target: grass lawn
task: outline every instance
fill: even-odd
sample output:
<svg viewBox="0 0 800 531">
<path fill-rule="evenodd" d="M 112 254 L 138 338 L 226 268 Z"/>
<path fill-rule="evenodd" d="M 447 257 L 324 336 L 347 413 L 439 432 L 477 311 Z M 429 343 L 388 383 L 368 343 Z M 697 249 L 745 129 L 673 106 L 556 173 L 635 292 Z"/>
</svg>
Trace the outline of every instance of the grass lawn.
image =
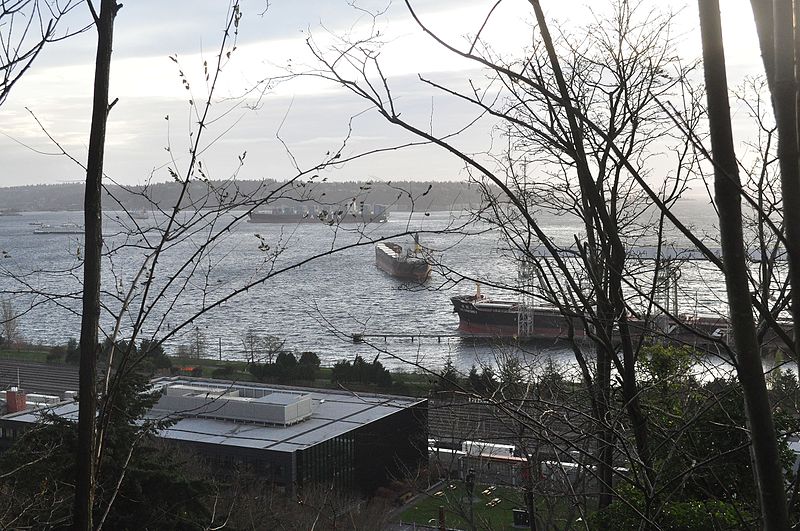
<svg viewBox="0 0 800 531">
<path fill-rule="evenodd" d="M 22 361 L 38 362 L 43 363 L 47 362 L 47 356 L 49 352 L 46 350 L 33 350 L 29 349 L 25 350 L 7 349 L 0 349 L 0 359 L 10 359 Z"/>
<path fill-rule="evenodd" d="M 445 511 L 445 523 L 448 528 L 468 529 L 469 505 L 466 489 L 462 481 L 448 481 L 421 496 L 415 504 L 401 513 L 399 520 L 405 523 L 413 523 L 427 525 L 438 525 L 439 506 L 443 506 Z M 520 528 L 513 528 L 513 516 L 512 509 L 525 509 L 525 504 L 522 489 L 509 487 L 481 485 L 476 485 L 473 498 L 473 516 L 476 529 L 490 529 L 494 531 L 509 531 Z M 536 511 L 541 522 L 559 529 L 567 527 L 567 522 L 574 521 L 577 517 L 568 498 L 564 496 L 550 496 L 548 500 L 539 497 L 535 498 Z"/>
<path fill-rule="evenodd" d="M 440 507 L 443 506 L 445 510 L 445 522 L 448 527 L 468 529 L 469 502 L 464 483 L 459 481 L 450 481 L 443 484 L 437 489 L 424 494 L 419 502 L 402 513 L 399 519 L 405 523 L 427 524 L 436 525 Z M 475 524 L 480 528 L 502 531 L 513 529 L 512 508 L 525 508 L 521 490 L 504 487 L 494 487 L 476 484 L 472 504 Z"/>
</svg>

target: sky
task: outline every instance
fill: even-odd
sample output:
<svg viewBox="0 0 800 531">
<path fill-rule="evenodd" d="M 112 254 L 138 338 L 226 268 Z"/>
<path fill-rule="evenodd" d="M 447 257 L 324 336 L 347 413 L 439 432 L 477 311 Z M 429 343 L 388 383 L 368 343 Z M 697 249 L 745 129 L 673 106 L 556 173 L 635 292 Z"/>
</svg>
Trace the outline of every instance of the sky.
<svg viewBox="0 0 800 531">
<path fill-rule="evenodd" d="M 416 26 L 402 1 L 352 0 L 243 0 L 237 47 L 225 65 L 212 99 L 211 123 L 201 144 L 204 170 L 211 179 L 285 179 L 317 165 L 328 152 L 336 152 L 347 138 L 343 157 L 403 145 L 415 139 L 384 121 L 362 100 L 333 83 L 305 75 L 263 87 L 259 81 L 293 72 L 311 72 L 319 68 L 305 41 L 309 38 L 325 51 L 343 36 L 358 38 L 379 31 L 382 43 L 380 63 L 405 118 L 439 135 L 458 130 L 475 120 L 477 111 L 420 83 L 418 75 L 458 89 L 484 80 L 485 72 L 445 51 Z M 110 100 L 118 99 L 109 116 L 105 169 L 110 180 L 127 185 L 169 180 L 168 164 L 181 173 L 188 161 L 188 144 L 198 118 L 188 100 L 200 104 L 207 95 L 203 62 L 213 66 L 230 6 L 226 0 L 140 0 L 125 2 L 116 19 Z M 84 170 L 62 154 L 47 133 L 78 161 L 85 161 L 91 112 L 95 33 L 91 30 L 48 46 L 0 108 L 0 186 L 81 182 Z M 464 180 L 464 166 L 454 157 L 428 145 L 382 151 L 330 169 L 326 174 L 331 180 Z M 748 0 L 723 0 L 723 21 L 731 86 L 762 70 Z M 413 5 L 425 23 L 447 40 L 461 46 L 474 33 L 497 0 L 416 0 Z M 530 42 L 532 13 L 527 0 L 502 0 L 482 34 L 496 53 L 511 56 Z M 700 51 L 695 2 L 643 0 L 645 4 L 678 10 L 679 51 L 688 59 L 696 58 Z M 549 19 L 566 27 L 585 23 L 604 0 L 542 0 Z M 493 149 L 499 141 L 493 121 L 482 119 L 454 141 L 469 153 Z M 63 22 L 62 30 L 79 28 L 89 23 L 89 10 L 80 5 Z M 185 90 L 178 72 L 183 72 L 192 90 Z M 367 13 L 381 11 L 376 19 Z"/>
</svg>

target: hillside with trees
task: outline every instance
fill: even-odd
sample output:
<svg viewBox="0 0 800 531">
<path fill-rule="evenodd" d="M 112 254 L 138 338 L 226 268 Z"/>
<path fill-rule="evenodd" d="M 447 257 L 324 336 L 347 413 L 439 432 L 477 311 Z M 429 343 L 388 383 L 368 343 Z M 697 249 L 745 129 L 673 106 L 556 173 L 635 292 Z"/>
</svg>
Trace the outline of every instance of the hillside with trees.
<svg viewBox="0 0 800 531">
<path fill-rule="evenodd" d="M 216 208 L 225 203 L 227 197 L 248 197 L 253 204 L 280 191 L 280 198 L 270 202 L 269 206 L 289 206 L 314 201 L 346 205 L 355 198 L 367 204 L 387 205 L 391 211 L 444 211 L 477 208 L 481 201 L 481 188 L 466 182 L 402 181 L 350 182 L 292 181 L 198 181 L 191 182 L 182 198 L 182 206 L 190 207 L 193 197 L 208 197 L 209 201 L 202 205 L 206 208 Z M 3 188 L 0 194 L 0 210 L 41 211 L 66 211 L 83 209 L 83 183 L 17 186 Z M 110 210 L 167 210 L 181 198 L 182 184 L 173 182 L 164 182 L 138 186 L 104 185 L 103 206 Z M 242 209 L 247 207 L 246 203 L 240 205 Z"/>
</svg>

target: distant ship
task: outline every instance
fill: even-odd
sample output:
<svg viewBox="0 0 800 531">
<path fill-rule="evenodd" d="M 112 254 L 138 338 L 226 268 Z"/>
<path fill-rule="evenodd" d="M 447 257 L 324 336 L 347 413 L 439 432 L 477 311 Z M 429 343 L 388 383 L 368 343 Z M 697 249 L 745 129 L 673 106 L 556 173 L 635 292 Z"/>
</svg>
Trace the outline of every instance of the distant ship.
<svg viewBox="0 0 800 531">
<path fill-rule="evenodd" d="M 20 216 L 21 214 L 20 210 L 11 208 L 12 209 L 0 209 L 0 217 L 13 216 Z"/>
<path fill-rule="evenodd" d="M 331 225 L 346 223 L 356 223 L 361 224 L 386 222 L 388 218 L 388 212 L 385 205 L 376 205 L 372 208 L 368 208 L 366 204 L 361 210 L 355 210 L 352 206 L 339 209 L 307 209 L 296 207 L 276 207 L 268 211 L 250 212 L 248 222 L 255 223 L 293 224 L 300 223 L 323 223 Z"/>
<path fill-rule="evenodd" d="M 34 230 L 34 234 L 84 234 L 85 232 L 83 227 L 73 223 L 66 223 L 62 224 L 54 225 L 45 224 L 41 224 Z"/>
<path fill-rule="evenodd" d="M 417 242 L 414 250 L 408 249 L 405 254 L 401 245 L 390 242 L 382 242 L 375 245 L 376 261 L 377 267 L 389 274 L 397 278 L 419 282 L 424 282 L 429 277 L 431 270 L 431 266 L 424 257 L 419 254 L 419 246 Z"/>
</svg>

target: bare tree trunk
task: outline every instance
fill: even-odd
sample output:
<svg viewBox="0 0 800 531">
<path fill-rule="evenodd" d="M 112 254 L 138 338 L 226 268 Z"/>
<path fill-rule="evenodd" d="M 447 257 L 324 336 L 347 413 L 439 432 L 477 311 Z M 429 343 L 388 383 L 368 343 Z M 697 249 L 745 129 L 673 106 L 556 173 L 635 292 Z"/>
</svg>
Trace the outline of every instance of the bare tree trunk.
<svg viewBox="0 0 800 531">
<path fill-rule="evenodd" d="M 609 506 L 612 502 L 613 480 L 613 460 L 615 436 L 614 429 L 609 420 L 610 403 L 611 358 L 605 347 L 597 347 L 597 376 L 596 380 L 597 394 L 597 419 L 600 424 L 598 439 L 598 479 L 599 483 L 598 508 L 602 509 Z"/>
<path fill-rule="evenodd" d="M 597 256 L 598 246 L 594 240 L 596 213 L 595 208 L 596 202 L 592 200 L 594 191 L 592 178 L 588 170 L 581 132 L 571 107 L 569 95 L 541 6 L 538 0 L 529 0 L 533 7 L 541 35 L 563 100 L 575 151 L 576 168 L 581 191 L 580 196 L 582 202 L 585 219 L 589 265 L 592 269 L 592 275 L 599 294 L 601 283 L 600 261 Z M 607 416 L 610 406 L 611 351 L 609 336 L 609 345 L 597 343 L 597 362 L 598 370 L 596 382 L 598 399 L 598 465 L 599 487 L 598 505 L 600 510 L 611 504 L 613 484 L 613 434 L 607 423 Z M 599 326 L 612 329 L 613 312 L 600 301 L 597 312 L 600 319 Z"/>
<path fill-rule="evenodd" d="M 791 0 L 750 0 L 760 45 L 765 72 L 772 99 L 778 134 L 778 155 L 780 167 L 784 221 L 785 243 L 789 260 L 789 277 L 792 291 L 800 290 L 800 210 L 791 206 L 800 204 L 800 148 L 798 136 L 800 121 L 798 114 L 797 70 L 795 61 L 800 43 L 800 35 L 794 35 L 794 15 L 800 13 L 800 4 L 796 4 Z M 791 297 L 795 360 L 800 359 L 800 297 Z"/>
<path fill-rule="evenodd" d="M 763 528 L 767 530 L 784 530 L 789 528 L 782 468 L 779 458 L 776 434 L 762 367 L 750 296 L 743 241 L 740 186 L 731 127 L 724 54 L 718 0 L 698 0 L 699 8 L 708 110 L 715 174 L 715 194 L 718 207 L 724 267 L 738 377 L 743 389 L 746 416 L 749 424 L 755 477 L 762 510 Z"/>
<path fill-rule="evenodd" d="M 85 229 L 85 249 L 82 316 L 80 346 L 78 447 L 73 529 L 92 530 L 92 514 L 94 503 L 94 479 L 96 407 L 96 370 L 98 350 L 98 334 L 100 311 L 100 287 L 102 240 L 102 223 L 101 190 L 107 117 L 109 110 L 108 100 L 114 17 L 118 8 L 115 0 L 102 0 L 99 16 L 90 2 L 89 6 L 93 14 L 98 35 L 91 130 L 88 155 L 84 205 Z"/>
<path fill-rule="evenodd" d="M 752 10 L 758 37 L 767 80 L 771 92 L 772 92 L 774 83 L 775 65 L 774 31 L 773 16 L 773 0 L 750 0 Z"/>
<path fill-rule="evenodd" d="M 0 343 L 6 342 L 9 346 L 18 340 L 18 334 L 17 317 L 13 303 L 9 300 L 5 299 L 0 302 L 0 324 L 2 324 L 2 336 L 0 336 Z"/>
<path fill-rule="evenodd" d="M 800 296 L 793 295 L 800 292 L 800 207 L 800 165 L 798 158 L 797 97 L 795 81 L 793 9 L 792 0 L 774 0 L 773 24 L 774 32 L 774 81 L 771 86 L 772 90 L 774 112 L 778 131 L 778 154 L 780 167 L 786 247 L 789 260 L 789 276 L 792 289 L 791 305 L 795 346 L 795 359 L 798 359 L 798 339 L 800 339 Z"/>
<path fill-rule="evenodd" d="M 575 152 L 576 167 L 586 219 L 589 242 L 591 264 L 598 264 L 597 255 L 602 254 L 609 281 L 607 294 L 598 288 L 598 314 L 601 318 L 601 326 L 608 328 L 603 342 L 608 344 L 598 348 L 598 386 L 602 398 L 600 402 L 604 415 L 608 410 L 610 391 L 610 365 L 613 354 L 612 340 L 614 319 L 619 319 L 624 356 L 623 391 L 628 415 L 632 423 L 637 451 L 644 468 L 647 481 L 646 492 L 649 505 L 654 476 L 647 420 L 640 406 L 635 373 L 635 358 L 625 317 L 626 309 L 622 292 L 621 277 L 625 260 L 625 249 L 619 236 L 617 224 L 608 211 L 602 194 L 592 177 L 583 144 L 583 134 L 571 102 L 570 96 L 539 0 L 530 0 L 557 83 L 567 118 Z M 599 508 L 607 506 L 611 502 L 613 452 L 608 446 L 614 442 L 608 439 L 608 430 L 604 430 L 604 434 L 601 438 L 599 455 L 601 459 L 599 466 L 600 485 Z M 595 230 L 602 230 L 605 234 L 604 241 L 598 245 L 592 239 Z M 607 281 L 598 277 L 601 273 L 595 272 L 594 286 L 601 286 Z M 605 423 L 605 418 L 599 418 L 601 423 Z"/>
<path fill-rule="evenodd" d="M 798 151 L 800 151 L 800 85 L 797 84 L 800 77 L 800 64 L 798 64 L 798 58 L 800 58 L 800 29 L 795 29 L 793 36 L 793 76 L 795 99 L 795 134 L 797 136 Z M 800 24 L 800 1 L 796 0 L 793 3 L 793 19 L 796 24 Z M 782 38 L 786 38 L 783 30 L 781 33 Z M 781 69 L 785 68 L 784 64 Z"/>
</svg>

